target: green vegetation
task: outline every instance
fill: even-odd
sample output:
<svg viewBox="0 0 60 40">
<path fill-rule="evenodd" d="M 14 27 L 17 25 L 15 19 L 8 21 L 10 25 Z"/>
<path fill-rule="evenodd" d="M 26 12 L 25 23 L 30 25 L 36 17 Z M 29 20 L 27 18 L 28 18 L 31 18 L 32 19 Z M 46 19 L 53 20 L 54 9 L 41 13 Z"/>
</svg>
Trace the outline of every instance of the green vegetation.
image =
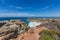
<svg viewBox="0 0 60 40">
<path fill-rule="evenodd" d="M 42 32 L 44 33 L 41 35 L 41 40 L 54 40 L 56 39 L 52 36 L 54 33 L 55 32 L 46 30 Z"/>
<path fill-rule="evenodd" d="M 57 27 L 60 31 L 60 25 L 57 25 Z"/>
<path fill-rule="evenodd" d="M 50 30 L 44 30 L 42 33 L 40 38 L 38 39 L 41 40 L 56 40 L 55 36 L 56 34 L 59 38 L 60 34 L 60 31 L 56 31 Z"/>
<path fill-rule="evenodd" d="M 60 21 L 58 21 L 59 22 L 56 22 L 57 27 L 60 31 Z"/>
</svg>

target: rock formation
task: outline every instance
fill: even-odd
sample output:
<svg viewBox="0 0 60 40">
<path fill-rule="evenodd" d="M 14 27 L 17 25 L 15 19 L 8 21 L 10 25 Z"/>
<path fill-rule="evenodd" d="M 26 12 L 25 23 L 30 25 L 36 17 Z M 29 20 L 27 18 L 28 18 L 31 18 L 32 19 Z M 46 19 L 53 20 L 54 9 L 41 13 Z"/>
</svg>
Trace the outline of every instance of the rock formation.
<svg viewBox="0 0 60 40">
<path fill-rule="evenodd" d="M 44 34 L 44 32 L 43 32 L 44 30 L 53 30 L 53 31 L 48 31 L 48 32 L 46 31 L 48 33 L 49 32 L 50 33 L 52 32 L 53 33 L 53 31 L 57 31 L 55 33 L 59 35 L 57 36 L 54 34 L 55 38 L 58 39 L 58 38 L 56 38 L 57 37 L 59 36 L 60 39 L 60 21 L 57 21 L 57 20 L 51 20 L 51 19 L 48 20 L 48 19 L 46 20 L 46 19 L 40 19 L 38 18 L 38 20 L 37 21 L 40 22 L 41 20 L 42 24 L 38 25 L 36 27 L 28 27 L 26 23 L 21 21 L 21 20 L 10 20 L 10 21 L 2 21 L 2 22 L 0 22 L 0 40 L 40 40 L 42 34 Z M 36 21 L 36 19 L 33 20 L 33 21 Z M 46 35 L 45 36 L 43 35 L 44 37 L 43 38 L 45 37 Z M 50 36 L 50 34 L 49 35 Z"/>
<path fill-rule="evenodd" d="M 2 25 L 0 29 L 0 40 L 9 40 L 13 38 L 17 37 L 17 36 L 21 30 L 24 30 L 25 30 L 27 26 L 26 27 L 25 23 L 23 23 L 17 20 L 11 20 L 7 22 L 0 23 Z M 24 29 L 22 29 L 22 28 L 23 28 Z"/>
</svg>

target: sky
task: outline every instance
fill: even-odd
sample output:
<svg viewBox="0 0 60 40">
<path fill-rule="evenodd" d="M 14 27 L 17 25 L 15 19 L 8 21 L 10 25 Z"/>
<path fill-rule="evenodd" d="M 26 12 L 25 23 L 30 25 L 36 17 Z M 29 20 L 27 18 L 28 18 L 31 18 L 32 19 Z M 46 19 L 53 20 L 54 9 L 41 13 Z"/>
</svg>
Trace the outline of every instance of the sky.
<svg viewBox="0 0 60 40">
<path fill-rule="evenodd" d="M 0 17 L 60 17 L 60 0 L 0 0 Z"/>
</svg>

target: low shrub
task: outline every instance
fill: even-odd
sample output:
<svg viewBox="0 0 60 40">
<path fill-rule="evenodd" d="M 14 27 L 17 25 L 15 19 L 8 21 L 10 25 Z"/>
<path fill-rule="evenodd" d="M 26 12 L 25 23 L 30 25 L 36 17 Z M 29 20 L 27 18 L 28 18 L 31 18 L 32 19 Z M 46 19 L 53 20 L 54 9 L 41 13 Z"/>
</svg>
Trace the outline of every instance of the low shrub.
<svg viewBox="0 0 60 40">
<path fill-rule="evenodd" d="M 59 37 L 60 35 L 60 31 L 48 30 L 44 30 L 42 33 L 40 38 L 38 39 L 41 40 L 56 40 L 55 34 L 56 35 Z"/>
</svg>

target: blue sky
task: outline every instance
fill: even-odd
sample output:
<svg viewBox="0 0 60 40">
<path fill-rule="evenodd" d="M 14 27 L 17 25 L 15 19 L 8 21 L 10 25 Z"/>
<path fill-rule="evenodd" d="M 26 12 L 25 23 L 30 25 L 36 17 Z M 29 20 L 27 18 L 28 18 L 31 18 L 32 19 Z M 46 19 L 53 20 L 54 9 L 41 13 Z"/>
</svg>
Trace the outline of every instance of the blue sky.
<svg viewBox="0 0 60 40">
<path fill-rule="evenodd" d="M 29 16 L 34 17 L 60 17 L 60 0 L 0 0 L 0 17 L 31 17 Z"/>
</svg>

